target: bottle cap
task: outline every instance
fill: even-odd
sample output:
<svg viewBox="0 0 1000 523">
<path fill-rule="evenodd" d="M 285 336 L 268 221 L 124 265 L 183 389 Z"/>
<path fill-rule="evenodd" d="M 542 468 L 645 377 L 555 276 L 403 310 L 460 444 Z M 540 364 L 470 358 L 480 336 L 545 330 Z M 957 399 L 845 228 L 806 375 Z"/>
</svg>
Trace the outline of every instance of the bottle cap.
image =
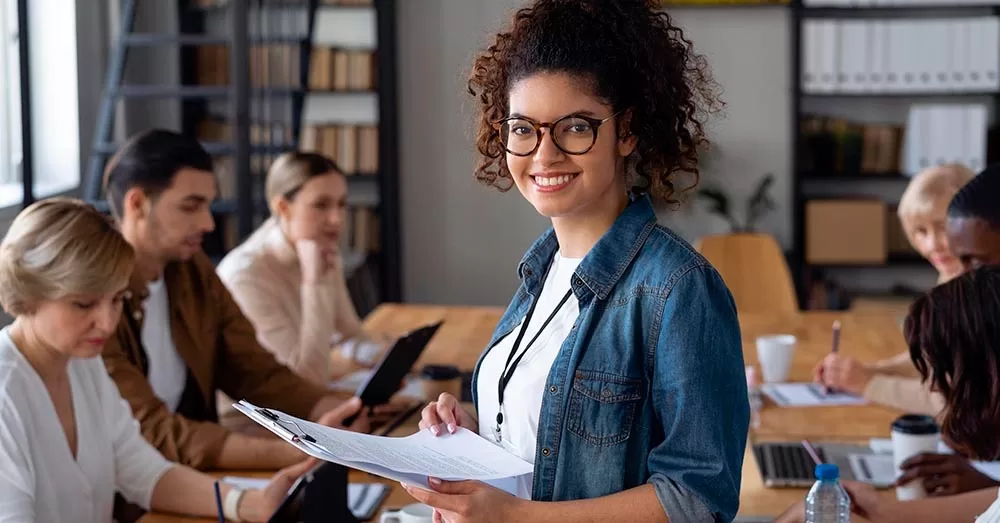
<svg viewBox="0 0 1000 523">
<path fill-rule="evenodd" d="M 817 480 L 826 481 L 835 480 L 839 479 L 839 469 L 837 465 L 833 464 L 820 464 L 815 466 L 815 475 Z"/>
</svg>

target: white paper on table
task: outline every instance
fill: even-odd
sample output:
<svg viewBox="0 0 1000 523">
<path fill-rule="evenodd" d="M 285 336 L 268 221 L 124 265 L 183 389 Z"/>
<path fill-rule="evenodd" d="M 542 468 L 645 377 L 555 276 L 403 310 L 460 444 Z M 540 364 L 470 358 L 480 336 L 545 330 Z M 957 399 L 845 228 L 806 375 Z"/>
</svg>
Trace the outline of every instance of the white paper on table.
<svg viewBox="0 0 1000 523">
<path fill-rule="evenodd" d="M 849 454 L 848 458 L 853 476 L 857 480 L 876 485 L 890 485 L 895 482 L 896 476 L 896 470 L 891 454 Z"/>
<path fill-rule="evenodd" d="M 328 388 L 332 390 L 351 393 L 356 393 L 361 385 L 366 383 L 373 370 L 360 370 L 336 380 L 332 381 L 328 384 Z M 423 400 L 423 392 L 421 386 L 420 381 L 416 379 L 407 379 L 406 385 L 399 391 L 396 394 L 400 396 L 407 397 L 419 400 Z"/>
<path fill-rule="evenodd" d="M 379 483 L 349 483 L 348 488 L 348 505 L 355 517 L 360 518 L 366 517 L 382 500 L 386 491 L 390 487 Z M 221 481 L 228 484 L 245 489 L 265 489 L 268 483 L 268 479 L 233 476 L 224 476 Z"/>
<path fill-rule="evenodd" d="M 863 405 L 867 402 L 862 398 L 854 395 L 843 393 L 826 393 L 821 385 L 813 383 L 780 383 L 776 384 L 766 384 L 762 386 L 762 392 L 780 406 L 785 407 L 828 406 L 857 405 Z"/>
<path fill-rule="evenodd" d="M 405 437 L 387 437 L 356 433 L 328 427 L 296 418 L 279 411 L 268 409 L 280 419 L 275 422 L 259 414 L 256 406 L 241 400 L 234 407 L 300 450 L 314 457 L 426 489 L 429 476 L 445 480 L 476 480 L 485 482 L 517 496 L 517 478 L 533 472 L 533 465 L 466 429 L 461 428 L 454 434 L 432 435 L 427 429 Z M 307 434 L 317 441 L 311 443 L 292 434 Z"/>
</svg>

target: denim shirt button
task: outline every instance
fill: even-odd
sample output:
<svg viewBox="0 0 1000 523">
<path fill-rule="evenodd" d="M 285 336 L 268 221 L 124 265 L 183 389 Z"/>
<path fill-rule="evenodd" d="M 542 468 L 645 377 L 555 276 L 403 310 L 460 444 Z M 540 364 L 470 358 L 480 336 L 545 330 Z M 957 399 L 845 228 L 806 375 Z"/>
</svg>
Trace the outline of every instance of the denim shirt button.
<svg viewBox="0 0 1000 523">
<path fill-rule="evenodd" d="M 542 455 L 547 457 L 548 456 L 550 455 L 550 449 L 548 448 L 543 448 L 542 451 Z"/>
<path fill-rule="evenodd" d="M 555 385 L 553 385 L 549 387 L 549 392 L 554 394 L 557 393 L 558 389 Z"/>
</svg>

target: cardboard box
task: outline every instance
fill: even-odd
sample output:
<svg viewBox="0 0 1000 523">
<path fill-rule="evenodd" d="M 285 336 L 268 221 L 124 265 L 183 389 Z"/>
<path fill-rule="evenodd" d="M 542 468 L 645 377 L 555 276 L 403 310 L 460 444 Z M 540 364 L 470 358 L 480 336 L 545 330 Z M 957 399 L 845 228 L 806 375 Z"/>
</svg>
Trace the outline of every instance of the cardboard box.
<svg viewBox="0 0 1000 523">
<path fill-rule="evenodd" d="M 911 246 L 903 228 L 895 207 L 889 207 L 887 211 L 887 250 L 889 254 L 910 255 L 918 255 L 917 251 Z"/>
<path fill-rule="evenodd" d="M 839 199 L 835 200 L 813 200 L 806 203 L 805 217 L 806 261 L 811 264 L 825 264 L 860 265 L 885 264 L 887 256 L 887 209 L 885 203 L 880 200 L 860 199 Z"/>
</svg>

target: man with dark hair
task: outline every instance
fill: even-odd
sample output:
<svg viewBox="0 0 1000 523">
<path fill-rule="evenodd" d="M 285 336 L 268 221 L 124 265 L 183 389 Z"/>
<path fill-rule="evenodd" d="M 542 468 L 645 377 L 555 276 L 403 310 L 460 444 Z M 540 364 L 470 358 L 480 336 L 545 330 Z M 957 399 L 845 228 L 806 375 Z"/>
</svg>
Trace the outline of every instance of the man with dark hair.
<svg viewBox="0 0 1000 523">
<path fill-rule="evenodd" d="M 210 207 L 218 192 L 211 159 L 197 141 L 170 131 L 154 130 L 135 136 L 112 158 L 104 178 L 105 190 L 121 232 L 137 253 L 137 265 L 118 329 L 106 345 L 103 354 L 106 367 L 140 423 L 143 435 L 167 458 L 199 469 L 277 469 L 304 459 L 297 449 L 275 438 L 263 438 L 234 433 L 219 425 L 215 401 L 216 391 L 336 427 L 361 409 L 357 398 L 345 403 L 282 366 L 257 342 L 253 328 L 216 275 L 214 265 L 200 248 L 203 236 L 215 229 Z M 366 429 L 368 419 L 362 414 L 352 428 Z"/>
<path fill-rule="evenodd" d="M 950 248 L 955 257 L 959 259 L 966 271 L 986 265 L 1000 265 L 1000 163 L 994 163 L 968 182 L 954 197 L 948 208 L 947 234 Z"/>
</svg>

